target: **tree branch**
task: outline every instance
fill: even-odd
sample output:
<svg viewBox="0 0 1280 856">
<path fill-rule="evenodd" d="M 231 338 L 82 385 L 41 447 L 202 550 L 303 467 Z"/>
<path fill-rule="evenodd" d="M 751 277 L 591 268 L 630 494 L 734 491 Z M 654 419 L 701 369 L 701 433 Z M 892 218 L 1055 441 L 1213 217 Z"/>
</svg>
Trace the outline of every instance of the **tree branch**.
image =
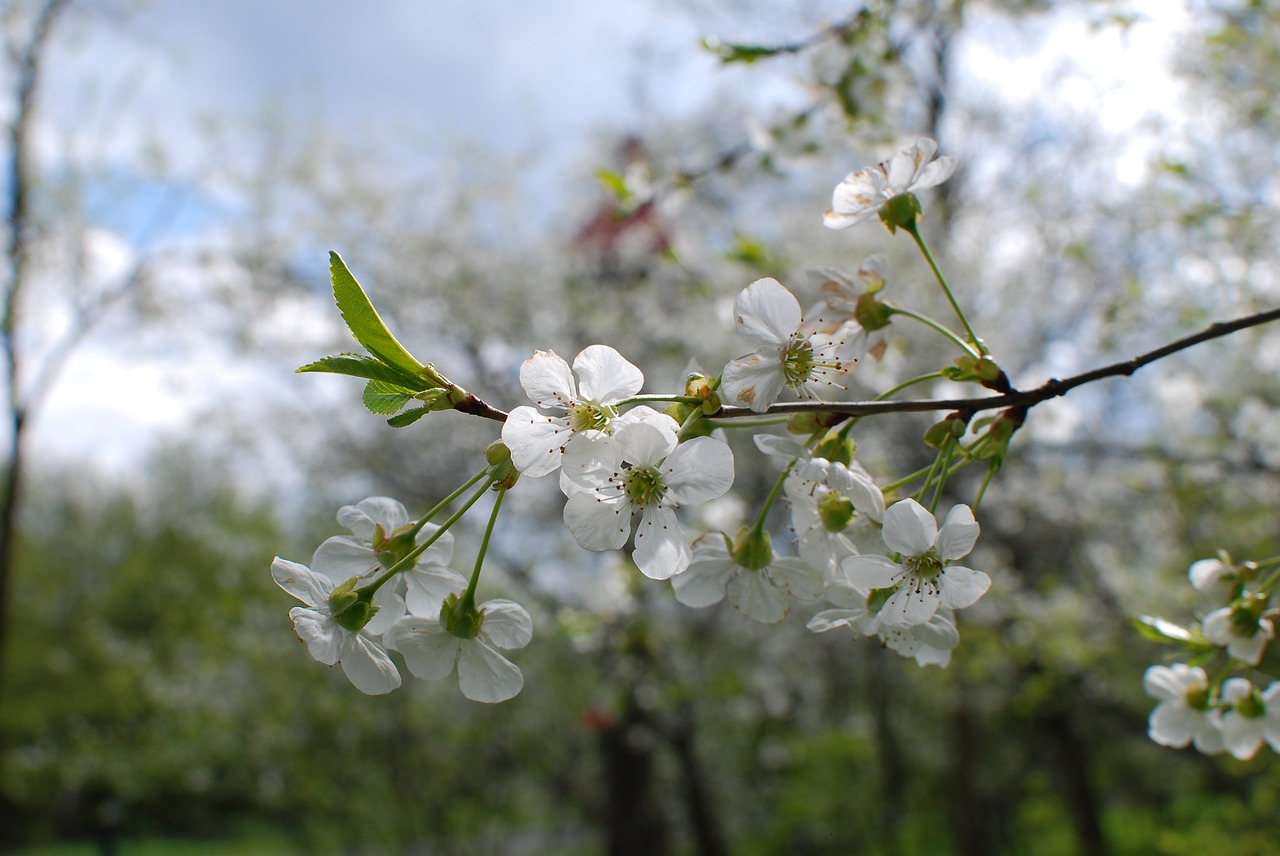
<svg viewBox="0 0 1280 856">
<path fill-rule="evenodd" d="M 894 401 L 831 402 L 802 402 L 777 404 L 769 408 L 768 414 L 799 413 L 825 413 L 854 416 L 907 412 L 960 411 L 972 412 L 1008 408 L 1028 409 L 1047 400 L 1065 395 L 1070 390 L 1106 378 L 1131 375 L 1146 365 L 1204 342 L 1223 337 L 1245 329 L 1280 320 L 1280 307 L 1226 322 L 1214 323 L 1201 332 L 1175 340 L 1161 347 L 1126 360 L 1105 366 L 1061 380 L 1053 379 L 1032 390 L 1012 392 L 1000 395 L 960 399 L 937 399 Z M 737 407 L 723 407 L 712 416 L 719 418 L 748 418 L 762 415 L 747 408 Z"/>
</svg>

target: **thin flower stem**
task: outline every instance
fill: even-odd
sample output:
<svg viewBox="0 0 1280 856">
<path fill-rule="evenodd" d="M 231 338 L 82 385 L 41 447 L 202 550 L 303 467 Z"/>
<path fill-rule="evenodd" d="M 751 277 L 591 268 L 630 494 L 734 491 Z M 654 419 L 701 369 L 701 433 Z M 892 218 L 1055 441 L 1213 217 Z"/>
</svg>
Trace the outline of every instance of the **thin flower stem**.
<svg viewBox="0 0 1280 856">
<path fill-rule="evenodd" d="M 919 503 L 924 499 L 926 494 L 934 482 L 943 459 L 943 452 L 940 450 L 933 463 L 929 469 L 924 482 L 917 490 L 914 497 Z"/>
<path fill-rule="evenodd" d="M 953 438 L 949 438 L 941 451 L 942 468 L 934 486 L 934 494 L 929 508 L 930 512 L 936 514 L 937 508 L 940 501 L 942 490 L 951 474 L 951 466 L 957 445 L 957 441 Z"/>
<path fill-rule="evenodd" d="M 962 349 L 968 355 L 976 358 L 981 356 L 980 350 L 961 338 L 948 328 L 926 315 L 892 304 L 885 303 L 886 309 L 892 315 L 899 315 L 913 319 L 929 327 L 939 333 Z"/>
<path fill-rule="evenodd" d="M 945 377 L 942 372 L 938 371 L 919 376 L 904 382 L 877 396 L 874 400 L 879 401 L 887 400 L 903 390 L 915 385 L 926 382 L 931 380 L 940 379 Z"/>
<path fill-rule="evenodd" d="M 892 492 L 920 478 L 925 476 L 932 471 L 934 465 L 928 466 L 883 486 L 882 491 L 887 494 Z"/>
<path fill-rule="evenodd" d="M 783 470 L 765 501 L 752 527 L 752 533 L 763 533 L 766 516 L 780 493 L 795 463 L 793 459 Z"/>
<path fill-rule="evenodd" d="M 507 490 L 499 490 L 486 528 L 484 533 L 472 574 L 467 588 L 460 600 L 460 608 L 466 610 L 473 610 L 475 606 L 475 594 L 486 552 Z"/>
<path fill-rule="evenodd" d="M 427 522 L 444 508 L 450 504 L 472 486 L 481 480 L 484 476 L 490 472 L 490 468 L 486 467 L 458 488 L 429 511 L 415 524 L 410 533 L 415 539 L 417 534 Z"/>
<path fill-rule="evenodd" d="M 980 506 L 986 491 L 994 476 L 995 470 L 989 467 L 981 485 L 973 502 L 971 507 L 975 515 Z"/>
<path fill-rule="evenodd" d="M 701 399 L 691 396 L 676 394 L 643 394 L 629 397 L 618 401 L 615 406 L 620 408 L 628 405 L 651 402 L 656 403 L 671 402 L 692 405 L 698 405 L 702 403 Z"/>
<path fill-rule="evenodd" d="M 936 279 L 962 324 L 972 344 L 977 347 L 981 355 L 988 353 L 983 343 L 975 334 L 947 284 L 945 279 L 935 263 L 928 249 L 918 231 L 918 227 L 913 223 L 903 227 L 912 237 L 934 274 Z"/>
</svg>

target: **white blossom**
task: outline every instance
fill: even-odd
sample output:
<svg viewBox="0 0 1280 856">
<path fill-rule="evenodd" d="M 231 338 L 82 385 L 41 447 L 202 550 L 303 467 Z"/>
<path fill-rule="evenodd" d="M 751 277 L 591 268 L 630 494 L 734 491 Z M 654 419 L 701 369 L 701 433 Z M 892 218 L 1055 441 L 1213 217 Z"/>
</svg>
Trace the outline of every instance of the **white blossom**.
<svg viewBox="0 0 1280 856">
<path fill-rule="evenodd" d="M 1223 736 L 1214 710 L 1209 700 L 1210 689 L 1207 676 L 1202 668 L 1181 664 L 1169 666 L 1151 666 L 1146 670 L 1143 680 L 1144 692 L 1160 701 L 1150 714 L 1148 733 L 1152 740 L 1161 745 L 1182 748 L 1194 742 L 1196 749 L 1205 754 L 1218 754 L 1224 749 Z"/>
<path fill-rule="evenodd" d="M 1280 752 L 1280 683 L 1272 683 L 1267 690 L 1257 694 L 1248 679 L 1236 677 L 1223 682 L 1220 701 L 1230 706 L 1220 714 L 1219 724 L 1225 748 L 1235 757 L 1241 760 L 1251 760 L 1264 741 L 1275 751 Z"/>
<path fill-rule="evenodd" d="M 843 388 L 840 380 L 857 365 L 844 341 L 824 334 L 807 335 L 802 330 L 803 317 L 799 303 L 792 293 L 774 279 L 766 278 L 755 281 L 742 291 L 735 302 L 735 320 L 738 331 L 755 350 L 732 361 L 723 370 L 720 391 L 725 401 L 763 413 L 775 402 L 784 389 L 790 389 L 807 398 L 815 397 L 824 385 Z"/>
<path fill-rule="evenodd" d="M 334 581 L 322 573 L 315 572 L 304 565 L 276 557 L 271 568 L 273 578 L 280 587 L 306 605 L 290 609 L 290 614 L 296 634 L 305 643 L 314 659 L 327 665 L 341 664 L 344 672 L 356 688 L 368 694 L 383 694 L 400 687 L 401 679 L 398 670 L 386 652 L 366 626 L 357 631 L 351 631 L 340 625 L 332 613 L 330 599 L 336 587 Z"/>
<path fill-rule="evenodd" d="M 951 563 L 967 555 L 974 547 L 980 528 L 966 505 L 953 506 L 942 527 L 938 529 L 934 516 L 911 498 L 894 504 L 884 514 L 883 538 L 890 551 L 901 555 L 901 561 L 896 562 L 884 556 L 858 555 L 844 559 L 841 566 L 850 583 L 861 590 L 895 589 L 880 610 L 881 621 L 890 626 L 907 626 L 926 623 L 941 606 L 958 609 L 973 605 L 990 586 L 990 577 L 983 572 Z"/>
<path fill-rule="evenodd" d="M 471 638 L 458 638 L 443 626 L 439 618 L 407 616 L 396 623 L 388 634 L 412 674 L 424 680 L 440 680 L 452 673 L 456 664 L 461 692 L 470 700 L 495 704 L 513 698 L 523 688 L 523 675 L 519 668 L 498 651 L 524 648 L 532 639 L 532 621 L 528 612 L 517 603 L 504 599 L 494 599 L 478 605 L 481 622 L 478 632 Z"/>
<path fill-rule="evenodd" d="M 563 478 L 571 487 L 564 511 L 564 522 L 583 549 L 600 551 L 623 548 L 631 532 L 633 516 L 638 518 L 633 559 L 641 571 L 652 579 L 666 579 L 685 570 L 692 554 L 675 512 L 683 505 L 701 503 L 725 495 L 733 481 L 733 456 L 727 444 L 713 437 L 699 437 L 678 445 L 674 431 L 660 428 L 657 420 L 625 423 L 611 436 L 599 433 L 585 435 L 565 452 Z"/>
<path fill-rule="evenodd" d="M 1238 583 L 1234 568 L 1217 558 L 1197 560 L 1188 568 L 1188 577 L 1193 587 L 1217 601 L 1228 601 L 1233 597 Z"/>
<path fill-rule="evenodd" d="M 616 404 L 638 393 L 643 385 L 643 373 L 611 347 L 597 344 L 587 347 L 575 357 L 572 372 L 567 362 L 552 351 L 538 351 L 521 365 L 520 384 L 537 408 L 526 406 L 514 408 L 503 425 L 502 438 L 510 451 L 513 464 L 524 475 L 535 477 L 549 474 L 560 466 L 562 454 L 572 438 L 584 432 L 599 431 L 610 432 L 619 416 Z M 631 420 L 657 415 L 651 408 L 640 407 L 625 415 Z"/>
<path fill-rule="evenodd" d="M 1207 614 L 1201 625 L 1206 638 L 1218 645 L 1225 646 L 1232 657 L 1255 666 L 1259 664 L 1267 644 L 1275 635 L 1274 623 L 1257 605 L 1247 602 L 1217 609 Z"/>
<path fill-rule="evenodd" d="M 784 484 L 784 492 L 791 503 L 792 523 L 796 533 L 801 558 L 824 573 L 829 582 L 836 581 L 838 568 L 843 559 L 858 552 L 846 534 L 857 520 L 882 521 L 885 508 L 883 494 L 870 475 L 856 460 L 847 465 L 822 458 L 813 457 L 797 461 Z"/>
<path fill-rule="evenodd" d="M 761 623 L 776 623 L 785 618 L 789 611 L 788 596 L 804 600 L 813 600 L 824 590 L 824 581 L 821 573 L 800 559 L 779 557 L 771 551 L 767 563 L 760 567 L 746 567 L 736 561 L 724 536 L 712 534 L 698 539 L 693 548 L 691 561 L 686 571 L 673 578 L 672 583 L 676 599 L 687 606 L 704 607 L 717 603 L 726 597 L 735 608 Z"/>
<path fill-rule="evenodd" d="M 938 144 L 930 138 L 920 138 L 912 147 L 895 155 L 888 161 L 849 174 L 834 190 L 831 210 L 824 215 L 824 225 L 833 229 L 843 229 L 864 221 L 877 214 L 883 205 L 896 196 L 935 186 L 950 177 L 956 167 L 956 158 L 947 156 L 934 159 Z"/>
</svg>

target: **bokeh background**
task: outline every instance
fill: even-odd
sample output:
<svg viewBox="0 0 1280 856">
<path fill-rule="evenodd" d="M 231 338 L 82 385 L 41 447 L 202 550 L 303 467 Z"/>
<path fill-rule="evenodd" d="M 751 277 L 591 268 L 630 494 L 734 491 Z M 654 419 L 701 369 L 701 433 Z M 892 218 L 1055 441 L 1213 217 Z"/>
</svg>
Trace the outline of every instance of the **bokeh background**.
<svg viewBox="0 0 1280 856">
<path fill-rule="evenodd" d="M 519 405 L 518 365 L 537 347 L 570 356 L 589 343 L 610 343 L 647 372 L 647 392 L 674 389 L 691 363 L 714 373 L 735 353 L 732 298 L 758 276 L 776 276 L 813 303 L 815 266 L 852 270 L 873 251 L 890 257 L 889 297 L 948 318 L 911 246 L 873 224 L 833 233 L 819 223 L 838 179 L 929 134 L 962 164 L 952 181 L 925 195 L 925 232 L 976 328 L 1020 388 L 1123 358 L 1277 301 L 1279 10 L 1265 1 L 692 0 L 390 3 L 10 0 L 0 5 L 4 220 L 5 471 L 0 617 L 0 848 L 27 854 L 957 854 L 1275 854 L 1280 777 L 1269 750 L 1247 763 L 1160 748 L 1147 739 L 1142 670 L 1167 654 L 1133 630 L 1133 614 L 1196 615 L 1186 566 L 1220 548 L 1253 560 L 1276 554 L 1280 456 L 1280 338 L 1267 327 L 1232 336 L 1036 408 L 982 506 L 983 536 L 971 563 L 993 575 L 993 591 L 967 615 L 950 669 L 920 668 L 860 639 L 804 630 L 817 605 L 799 604 L 782 625 L 762 628 L 727 607 L 689 611 L 618 556 L 582 553 L 560 525 L 562 499 L 549 478 L 519 485 L 491 550 L 481 597 L 511 596 L 534 613 L 535 642 L 516 656 L 527 684 L 515 701 L 493 707 L 467 702 L 447 680 L 371 699 L 305 655 L 267 568 L 275 554 L 306 562 L 344 503 L 390 494 L 421 513 L 473 473 L 497 428 L 442 413 L 398 431 L 360 406 L 357 380 L 292 372 L 298 365 L 353 347 L 328 294 L 327 250 L 339 250 L 409 350 L 500 407 Z M 924 416 L 893 415 L 858 425 L 859 458 L 883 482 L 927 463 Z M 897 327 L 884 362 L 861 369 L 849 395 L 866 399 L 949 358 L 937 343 Z M 734 531 L 776 476 L 739 443 L 736 492 L 690 523 Z M 458 568 L 469 568 L 481 522 L 459 532 Z M 952 481 L 950 501 L 973 501 L 981 475 Z"/>
</svg>

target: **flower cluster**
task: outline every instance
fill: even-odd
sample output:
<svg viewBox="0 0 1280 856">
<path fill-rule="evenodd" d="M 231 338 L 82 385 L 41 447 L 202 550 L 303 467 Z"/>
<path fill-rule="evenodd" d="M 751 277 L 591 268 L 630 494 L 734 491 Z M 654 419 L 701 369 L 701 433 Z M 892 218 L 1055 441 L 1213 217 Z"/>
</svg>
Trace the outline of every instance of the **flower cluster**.
<svg viewBox="0 0 1280 856">
<path fill-rule="evenodd" d="M 886 506 L 885 494 L 855 455 L 854 419 L 833 412 L 789 420 L 787 434 L 757 434 L 756 447 L 780 464 L 781 472 L 753 522 L 731 536 L 725 532 L 686 533 L 685 509 L 723 497 L 734 486 L 735 468 L 726 430 L 780 421 L 740 418 L 769 412 L 785 394 L 809 401 L 842 390 L 861 359 L 882 357 L 891 315 L 905 313 L 962 349 L 964 359 L 988 358 L 933 263 L 929 264 L 969 335 L 964 339 L 932 319 L 879 299 L 888 272 L 884 257 L 872 256 L 851 276 L 827 268 L 817 272 L 822 299 L 806 313 L 797 297 L 774 278 L 757 279 L 737 294 L 732 320 L 748 348 L 713 376 L 689 374 L 682 395 L 641 394 L 645 375 L 612 347 L 595 343 L 569 363 L 552 351 L 536 351 L 520 368 L 519 381 L 530 403 L 502 414 L 405 351 L 385 327 L 361 288 L 336 254 L 331 261 L 336 302 L 369 359 L 342 354 L 303 368 L 352 374 L 367 379 L 366 404 L 401 428 L 439 409 L 454 409 L 504 420 L 500 440 L 486 451 L 487 469 L 415 523 L 395 500 L 375 497 L 342 509 L 337 518 L 352 534 L 330 538 L 316 551 L 310 567 L 277 557 L 271 569 L 278 584 L 302 603 L 290 612 L 295 630 L 316 660 L 341 667 L 358 690 L 387 693 L 402 683 L 393 654 L 417 677 L 435 681 L 457 671 L 464 696 L 489 703 L 511 698 L 524 686 L 521 671 L 500 652 L 525 646 L 532 636 L 529 613 L 509 600 L 475 603 L 474 592 L 504 494 L 522 477 L 558 476 L 565 526 L 580 546 L 591 551 L 625 550 L 644 577 L 670 582 L 675 599 L 694 608 L 726 601 L 751 619 L 771 624 L 786 618 L 793 600 L 812 601 L 824 596 L 837 608 L 820 611 L 807 625 L 817 632 L 844 625 L 924 664 L 946 665 L 959 639 L 954 612 L 977 601 L 990 585 L 989 576 L 956 563 L 974 547 L 979 528 L 968 506 L 953 507 L 940 529 L 932 513 L 911 498 Z M 920 208 L 912 190 L 933 186 L 952 173 L 954 159 L 931 160 L 937 144 L 925 140 L 880 166 L 852 174 L 837 188 L 827 226 L 849 226 L 878 211 L 887 224 L 912 232 Z M 450 569 L 454 539 L 448 529 L 491 487 L 499 492 L 470 580 Z M 922 478 L 913 495 L 939 497 L 948 476 L 977 457 L 956 442 L 947 445 L 934 469 L 896 482 L 896 489 Z M 766 522 L 776 500 L 787 505 L 795 556 L 777 551 Z M 480 480 L 485 482 L 465 505 L 439 526 L 428 521 Z M 902 383 L 894 392 L 932 376 Z"/>
<path fill-rule="evenodd" d="M 1270 681 L 1264 690 L 1253 675 L 1225 677 L 1233 669 L 1255 671 L 1260 668 L 1274 635 L 1280 609 L 1271 605 L 1274 589 L 1280 581 L 1280 571 L 1263 576 L 1264 569 L 1279 565 L 1280 561 L 1235 563 L 1224 553 L 1218 556 L 1192 563 L 1187 574 L 1192 586 L 1209 598 L 1214 606 L 1198 624 L 1185 628 L 1161 619 L 1143 618 L 1139 625 L 1149 637 L 1182 646 L 1194 662 L 1150 666 L 1143 677 L 1144 691 L 1159 702 L 1150 715 L 1148 734 L 1158 744 L 1179 748 L 1191 745 L 1207 755 L 1226 751 L 1243 761 L 1252 758 L 1264 742 L 1280 753 L 1280 682 Z M 1217 671 L 1212 679 L 1200 664 L 1213 658 L 1225 660 L 1226 669 Z"/>
<path fill-rule="evenodd" d="M 385 694 L 401 686 L 401 674 L 387 652 L 399 650 L 411 674 L 429 680 L 445 678 L 457 667 L 462 693 L 476 701 L 499 702 L 517 695 L 524 681 L 519 669 L 496 650 L 522 648 L 531 640 L 532 622 L 524 608 L 507 600 L 493 600 L 469 609 L 459 606 L 468 581 L 447 566 L 453 555 L 453 535 L 430 524 L 413 525 L 403 504 L 387 497 L 373 497 L 339 510 L 337 520 L 355 536 L 332 536 L 316 550 L 310 567 L 278 557 L 272 562 L 272 575 L 279 586 L 304 604 L 289 611 L 295 631 L 315 659 L 327 665 L 339 665 L 356 688 L 369 694 Z"/>
</svg>

